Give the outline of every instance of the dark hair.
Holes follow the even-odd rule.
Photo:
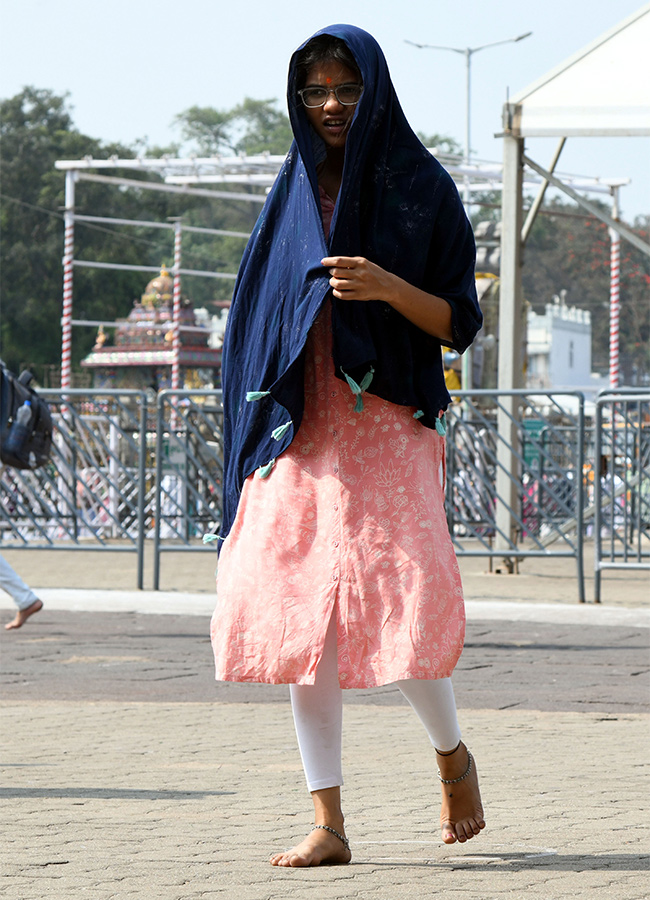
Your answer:
[[[356,61],[345,41],[331,35],[323,34],[315,37],[306,44],[298,54],[296,60],[296,68],[297,88],[300,89],[305,86],[309,70],[315,65],[323,62],[338,61],[354,71],[360,83],[364,82]]]

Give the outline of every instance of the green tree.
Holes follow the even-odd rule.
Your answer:
[[[61,353],[61,335],[64,175],[53,166],[57,159],[132,157],[141,152],[156,156],[178,148],[131,148],[116,144],[104,144],[75,130],[66,97],[30,87],[0,104],[2,151],[0,162],[0,353],[10,369],[32,368],[42,380],[45,367],[59,366]],[[173,238],[170,231],[146,227],[144,220],[164,222],[168,217],[179,216],[188,224],[243,232],[250,230],[261,207],[240,201],[217,201],[136,189],[118,190],[112,186],[81,181],[76,186],[76,212],[105,216],[143,220],[142,228],[79,222],[75,223],[75,259],[155,266],[173,263]],[[150,276],[139,272],[74,268],[73,317],[109,321],[127,316],[134,299],[140,296]],[[187,268],[236,272],[245,242],[238,238],[196,236],[187,233],[183,248],[183,265]],[[188,278],[182,288],[198,306],[229,298],[233,282],[225,280]],[[95,329],[74,327],[72,349],[74,370],[95,342]],[[156,174],[112,170],[131,179],[160,181]]]
[[[609,367],[610,242],[607,226],[598,219],[580,214],[574,205],[556,200],[547,206],[536,221],[526,247],[522,272],[524,295],[536,311],[543,311],[545,305],[564,290],[567,304],[590,311],[592,326],[592,362],[594,370],[605,374]],[[622,239],[621,245],[620,297],[621,305],[619,343],[624,382],[633,384],[650,375],[650,305],[647,300],[650,287],[650,258]],[[647,241],[650,222],[650,216],[638,220],[635,226],[637,233]]]
[[[68,159],[176,155],[180,146],[150,147],[141,141],[133,147],[99,141],[80,133],[74,126],[67,97],[31,87],[0,103],[2,146],[0,212],[0,354],[13,371],[26,366],[41,374],[45,367],[60,364],[61,334],[64,174],[54,168],[55,160]],[[76,188],[76,212],[144,222],[139,228],[76,221],[74,253],[77,260],[156,266],[173,263],[173,238],[170,231],[148,227],[146,221],[162,222],[180,216],[184,224],[247,234],[252,229],[262,205],[238,199],[207,199],[132,188],[124,189],[80,180]],[[277,101],[247,99],[227,112],[207,107],[192,107],[175,118],[185,139],[201,156],[235,152],[285,154],[293,140],[288,117],[277,108]],[[74,278],[74,318],[110,321],[127,316],[150,277],[143,273],[75,267]],[[183,268],[236,274],[245,243],[242,238],[184,232],[182,262]],[[231,279],[183,278],[183,293],[200,307],[229,300],[233,285]],[[74,328],[72,344],[74,370],[95,343],[95,329]],[[452,139],[434,135],[424,141],[453,153],[459,148]],[[160,181],[157,173],[112,170],[133,180]],[[231,188],[234,195],[246,192],[238,185]]]
[[[455,157],[461,161],[463,157],[463,150],[460,144],[454,138],[436,133],[431,134],[420,131],[416,133],[418,137],[426,147],[432,149],[437,148],[439,156],[446,156]]]
[[[235,145],[236,151],[252,155],[266,152],[273,155],[283,155],[287,153],[293,140],[293,136],[289,119],[284,113],[276,109],[277,100],[256,100],[246,97],[243,103],[233,109],[233,120],[243,132]]]
[[[283,155],[287,153],[292,141],[292,132],[288,117],[277,108],[277,100],[257,100],[246,97],[242,103],[230,110],[218,110],[212,107],[192,107],[176,116],[173,124],[180,126],[183,138],[189,143],[192,151],[207,156],[222,154],[226,152],[235,153],[257,154],[265,152],[276,155]]]
[[[193,106],[175,117],[173,124],[180,127],[183,139],[191,144],[194,151],[203,156],[214,156],[227,151],[234,152],[235,148],[232,139],[233,111],[220,111],[212,107],[205,107]]]
[[[133,157],[133,150],[118,144],[105,144],[80,133],[74,128],[66,97],[30,87],[0,104],[2,151],[1,166],[0,245],[2,264],[0,270],[0,354],[13,371],[26,366],[42,373],[44,366],[55,366],[60,362],[61,338],[62,275],[64,175],[53,166],[57,159]],[[80,222],[75,227],[75,259],[157,265],[170,255],[159,234],[152,235],[151,230],[125,232],[112,227]],[[142,273],[76,268],[74,283],[74,318],[111,320],[127,314],[134,297],[143,292]],[[139,191],[121,192],[102,184],[77,183],[76,211],[111,216],[158,219],[184,211],[177,200],[164,195],[147,196],[145,212]],[[94,341],[94,330],[76,328],[73,335],[73,368],[88,353]]]

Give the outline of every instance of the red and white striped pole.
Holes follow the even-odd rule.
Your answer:
[[[609,362],[610,388],[615,389],[619,387],[620,378],[619,361],[619,328],[620,306],[620,234],[614,229],[610,229],[610,239],[611,243],[610,256],[610,337]],[[613,219],[618,220],[618,190],[615,186],[612,190],[614,200]]]
[[[181,221],[177,220],[174,224],[174,238],[173,295],[173,340],[172,347],[173,351],[171,385],[172,390],[177,390],[181,387],[180,382],[180,361],[181,339],[180,325],[181,311],[181,278],[180,274],[181,260]]]
[[[71,344],[72,322],[73,280],[75,187],[76,173],[72,170],[66,171],[65,190],[64,238],[63,271],[63,306],[61,323],[62,329],[61,380],[61,388],[71,388]]]

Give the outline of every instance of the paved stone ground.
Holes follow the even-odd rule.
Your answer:
[[[648,897],[648,821],[640,788],[648,733],[647,720],[633,714],[472,710],[463,715],[465,730],[479,762],[489,828],[465,846],[446,847],[438,840],[437,786],[427,741],[409,709],[353,705],[346,709],[344,762],[349,781],[345,791],[348,830],[355,854],[350,867],[279,871],[267,865],[268,852],[288,846],[309,828],[309,804],[296,751],[290,713],[287,705],[249,703],[13,702],[4,705],[5,806],[11,814],[0,890],[8,900],[73,900],[88,896],[94,900],[228,898],[259,900],[359,898],[397,900],[425,897],[464,898],[641,900]],[[612,747],[626,748],[617,762],[617,779],[611,778]]]
[[[268,855],[297,841],[310,827],[310,801],[304,785],[285,687],[214,685],[205,614],[181,615],[190,601],[180,595],[166,616],[128,611],[160,598],[125,599],[124,612],[89,611],[81,593],[69,599],[77,611],[50,604],[19,632],[0,632],[0,659],[3,687],[1,745],[6,836],[2,844],[0,895],[8,900],[204,900],[418,900],[430,897],[470,900],[646,900],[650,895],[648,789],[650,633],[639,580],[620,584],[633,609],[608,619],[604,609],[541,605],[548,600],[548,582],[541,576],[525,581],[528,613],[512,598],[512,616],[473,604],[465,653],[454,678],[464,735],[478,760],[488,828],[468,844],[448,847],[439,842],[437,781],[432,750],[416,718],[393,689],[346,692],[344,754],[346,824],[355,852],[351,866],[281,871],[268,866]]]
[[[47,608],[18,632],[0,632],[3,695],[6,700],[38,701],[44,699],[59,701],[238,702],[287,702],[287,686],[253,685],[214,683],[207,617],[199,616],[54,611]],[[465,649],[453,678],[460,707],[479,709],[521,709],[639,713],[647,710],[650,691],[649,629],[645,627],[582,625],[487,620],[468,623]],[[369,691],[345,691],[346,702],[355,704],[392,705],[405,704],[398,689],[388,687]]]

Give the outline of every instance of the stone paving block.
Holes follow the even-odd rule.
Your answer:
[[[345,802],[355,859],[350,867],[279,872],[267,864],[269,854],[300,838],[310,828],[310,804],[298,758],[289,705],[267,704],[10,702],[2,707],[3,758],[6,762],[4,796],[13,823],[0,888],[7,900],[138,898],[142,900],[190,900],[213,896],[237,900],[359,898],[393,900],[438,894],[446,898],[515,898],[639,900],[646,885],[648,841],[646,794],[638,788],[647,768],[641,763],[649,734],[647,716],[559,712],[463,710],[462,726],[477,758],[486,805],[488,830],[468,844],[446,847],[438,838],[438,786],[431,746],[409,707],[354,705],[345,707]],[[625,746],[626,755],[613,780],[607,763],[613,746]]]

